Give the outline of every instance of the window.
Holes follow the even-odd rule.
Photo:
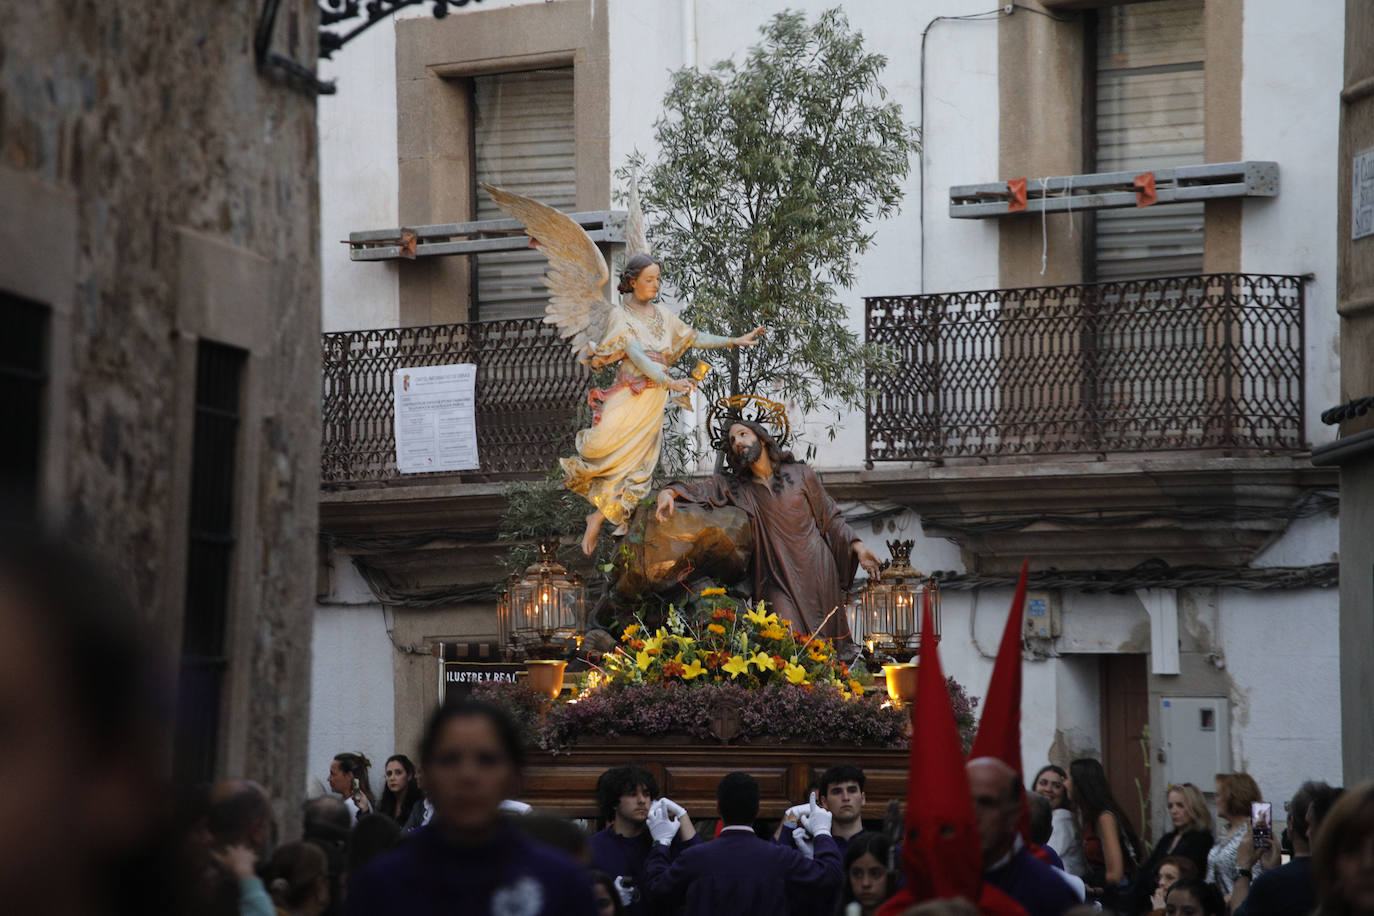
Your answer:
[[[235,499],[241,384],[247,353],[236,348],[202,341],[197,348],[191,482],[182,653],[178,698],[178,726],[175,759],[176,778],[187,783],[213,780],[217,757],[222,688],[228,664],[226,649],[226,624],[231,592],[231,575],[235,543]]]
[[[6,293],[0,293],[0,320],[6,330],[0,336],[0,427],[3,431],[5,446],[0,452],[0,522],[24,525],[37,521],[45,394],[47,385],[49,310],[43,305]]]
[[[1096,64],[1094,73],[1095,121],[1091,146],[1096,150],[1091,172],[1141,171],[1204,163],[1204,25],[1202,0],[1163,0],[1107,7],[1096,12]],[[1103,210],[1096,214],[1095,243],[1091,251],[1096,281],[1105,281],[1202,273],[1204,205],[1199,202],[1135,209]]]
[[[576,209],[574,150],[573,69],[563,68],[478,77],[473,79],[475,179],[527,196],[570,213]],[[548,262],[536,251],[486,253],[473,258],[475,316],[482,321],[543,315],[548,296],[541,279]],[[505,215],[480,188],[474,195],[477,220],[502,219]]]

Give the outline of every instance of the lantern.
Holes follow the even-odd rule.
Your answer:
[[[515,634],[512,628],[511,605],[511,590],[519,581],[519,576],[513,574],[499,596],[497,604],[497,627],[498,633],[497,648],[503,658],[509,660],[517,647]]]
[[[861,584],[856,583],[855,587],[850,593],[845,605],[845,611],[850,637],[854,643],[861,648],[867,647],[871,650],[868,622],[864,607],[863,599],[869,583]]]
[[[508,612],[516,641],[523,644],[530,655],[562,655],[563,647],[557,644],[574,637],[580,638],[583,633],[585,589],[579,576],[569,577],[567,570],[556,559],[557,541],[545,541],[538,545],[539,555],[535,563],[529,566],[522,577],[513,581],[509,590]]]
[[[932,635],[938,642],[940,635],[940,605],[938,584],[933,577],[923,579],[923,574],[910,566],[910,555],[914,542],[907,540],[887,542],[893,559],[883,567],[879,580],[871,584],[862,595],[862,606],[869,640],[873,649],[903,661],[913,658],[920,648],[922,611],[927,605],[931,609],[935,631]]]

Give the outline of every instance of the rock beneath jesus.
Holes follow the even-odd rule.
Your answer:
[[[721,583],[735,583],[747,577],[753,542],[752,522],[746,512],[734,507],[710,508],[680,503],[671,517],[661,523],[656,519],[653,505],[643,505],[636,511],[622,545],[630,552],[622,560],[616,591],[625,598],[678,588],[687,577],[709,577]]]

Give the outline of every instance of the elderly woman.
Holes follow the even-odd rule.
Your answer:
[[[1238,871],[1236,856],[1249,828],[1252,804],[1262,800],[1260,791],[1254,779],[1247,773],[1229,773],[1216,776],[1218,816],[1225,822],[1226,829],[1207,854],[1206,882],[1215,885],[1228,899],[1233,891]],[[1256,877],[1262,868],[1257,862],[1252,869],[1252,875]]]

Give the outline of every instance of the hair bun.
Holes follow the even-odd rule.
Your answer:
[[[272,895],[279,897],[283,897],[290,892],[290,882],[284,877],[277,877],[272,880],[269,886],[269,890]]]

